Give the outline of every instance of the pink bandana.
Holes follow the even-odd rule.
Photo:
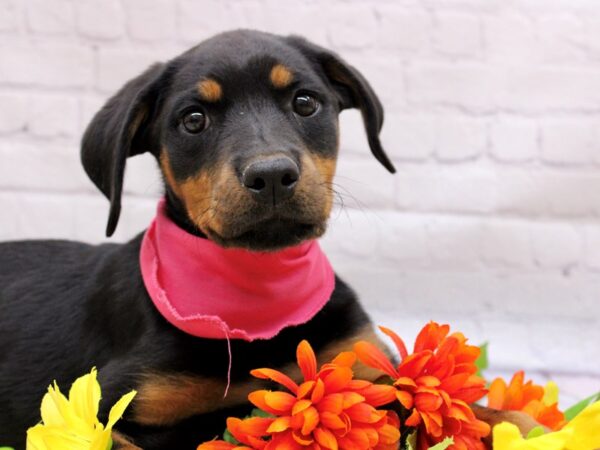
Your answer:
[[[156,217],[144,235],[140,255],[141,271],[146,288],[157,309],[173,325],[185,332],[202,338],[237,338],[249,341],[272,338],[286,327],[307,323],[327,302],[334,288],[334,273],[328,260],[316,241],[308,241],[297,246],[272,253],[253,252],[242,249],[225,249],[207,239],[194,236],[181,229],[166,216],[164,198],[159,203]]]

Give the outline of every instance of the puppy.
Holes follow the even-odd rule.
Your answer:
[[[395,172],[378,139],[383,120],[382,105],[363,76],[338,56],[299,37],[281,37],[254,31],[233,31],[216,36],[165,63],[153,65],[118,91],[95,116],[83,136],[81,158],[86,173],[110,202],[107,235],[114,233],[120,215],[122,186],[127,157],[149,152],[156,158],[164,180],[165,196],[151,229],[122,244],[89,245],[70,241],[29,241],[0,243],[0,443],[23,449],[27,428],[40,421],[38,406],[47,386],[56,378],[65,392],[74,379],[96,366],[103,393],[99,417],[106,422],[108,409],[119,397],[134,388],[139,392],[113,437],[116,447],[152,449],[190,448],[221,433],[228,415],[244,416],[248,411],[247,394],[264,384],[248,375],[252,368],[267,366],[293,373],[295,349],[300,339],[308,338],[323,362],[362,338],[381,345],[353,291],[329,269],[313,240],[324,234],[334,195],[332,184],[338,152],[338,114],[347,107],[360,109],[372,154],[388,171]],[[267,309],[253,309],[263,299],[251,297],[255,286],[261,296],[276,292],[276,301],[296,300],[293,319],[277,302]],[[312,251],[319,264],[289,272],[277,266],[279,256],[299,260]],[[201,311],[197,323],[188,321],[178,307]],[[378,374],[357,364],[357,377],[374,379]],[[180,292],[187,293],[176,308],[171,303]],[[315,307],[309,312],[302,310],[304,299]],[[303,275],[303,280],[289,281],[295,272]],[[268,276],[274,270],[285,282]],[[230,305],[241,302],[232,316]],[[315,289],[304,295],[304,285]],[[190,298],[197,298],[204,310]]]

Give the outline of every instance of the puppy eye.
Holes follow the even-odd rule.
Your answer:
[[[192,134],[197,134],[201,132],[206,128],[207,124],[207,120],[206,116],[203,112],[199,111],[191,111],[184,116],[182,120],[182,124],[186,131]]]
[[[317,111],[319,106],[319,102],[313,97],[305,93],[296,95],[293,101],[293,108],[296,113],[301,116],[305,117],[313,115]]]

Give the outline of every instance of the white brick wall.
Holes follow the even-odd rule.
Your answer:
[[[388,112],[382,138],[399,171],[392,178],[371,158],[355,111],[342,113],[342,149],[337,180],[345,207],[334,213],[329,232],[323,242],[340,274],[354,285],[376,320],[394,327],[410,340],[427,319],[447,320],[479,342],[490,340],[494,370],[502,372],[524,367],[544,377],[556,376],[570,400],[600,387],[600,21],[600,3],[594,0],[372,0],[368,1],[196,0],[0,0],[0,239],[63,237],[97,242],[102,240],[108,203],[96,192],[79,167],[78,142],[86,123],[110,93],[155,60],[164,59],[217,32],[238,27],[258,28],[281,33],[298,32],[341,53],[363,71],[380,94]],[[143,228],[151,218],[160,186],[153,160],[144,155],[129,162],[124,210],[115,240],[124,240]]]

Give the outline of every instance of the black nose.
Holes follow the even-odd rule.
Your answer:
[[[299,169],[297,164],[289,158],[285,157],[255,161],[250,164],[243,170],[241,179],[243,184],[253,195],[260,202],[274,206],[293,196],[294,192],[299,176]]]

